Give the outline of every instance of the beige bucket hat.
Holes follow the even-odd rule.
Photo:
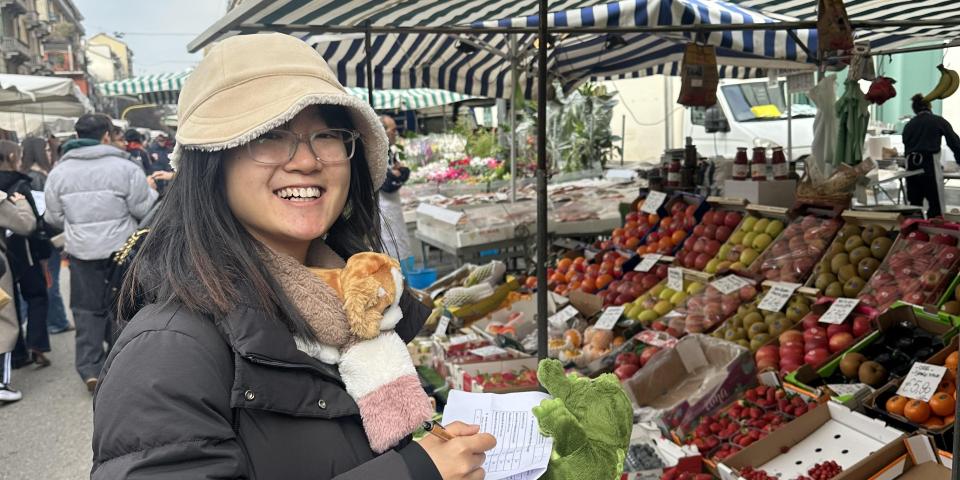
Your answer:
[[[242,145],[287,122],[309,105],[337,105],[345,107],[359,134],[375,187],[379,188],[385,179],[388,139],[378,116],[366,102],[347,93],[323,58],[303,41],[292,36],[276,33],[233,36],[214,45],[187,79],[179,97],[178,107],[179,125],[176,135],[177,144],[173,162],[175,168],[182,150],[220,151]]]

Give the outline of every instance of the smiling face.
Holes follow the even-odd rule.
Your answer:
[[[288,254],[302,261],[311,242],[327,233],[341,214],[348,196],[351,168],[349,161],[332,166],[322,164],[314,157],[306,143],[300,143],[292,159],[277,165],[266,165],[253,161],[244,147],[234,148],[226,153],[225,179],[228,204],[233,214],[252,236],[275,251]],[[321,116],[319,107],[308,107],[295,116],[290,122],[279,128],[294,132],[306,137],[311,133],[329,127]]]

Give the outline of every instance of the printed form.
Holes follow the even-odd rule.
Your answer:
[[[487,454],[483,467],[485,471],[487,480],[534,480],[540,477],[546,470],[552,450],[552,438],[543,436],[539,431],[537,420],[532,412],[532,408],[539,405],[541,400],[551,398],[549,394],[538,392],[523,392],[506,394],[474,393],[455,390],[450,392],[443,416],[444,426],[455,421],[480,425],[481,432],[489,433],[497,439],[497,446]]]

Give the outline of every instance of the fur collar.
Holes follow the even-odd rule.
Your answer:
[[[285,294],[288,300],[297,310],[312,330],[315,338],[311,339],[296,338],[297,348],[330,364],[333,358],[321,358],[322,345],[338,348],[347,344],[350,334],[342,302],[332,288],[309,270],[306,266],[328,268],[341,268],[346,263],[320,239],[311,245],[305,266],[291,256],[277,253],[265,247],[260,252],[266,266]]]

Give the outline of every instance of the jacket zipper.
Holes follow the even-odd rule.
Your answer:
[[[244,358],[258,364],[274,367],[297,369],[304,369],[313,371],[335,380],[342,385],[343,384],[342,379],[334,377],[331,374],[313,366],[304,364],[297,364],[279,361],[258,355],[254,354],[244,354],[243,357]]]

